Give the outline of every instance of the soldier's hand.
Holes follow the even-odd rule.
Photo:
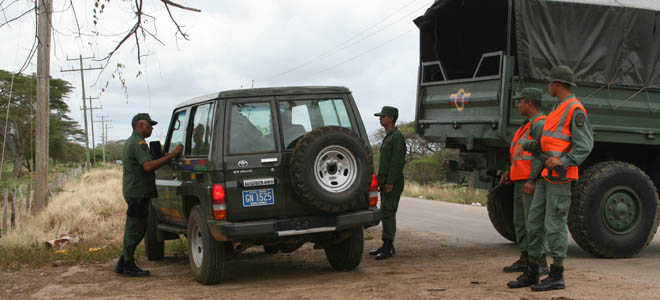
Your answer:
[[[534,191],[535,187],[535,184],[530,182],[526,182],[523,187],[522,190],[523,193],[527,195],[532,195]]]
[[[500,179],[499,184],[503,184],[504,183],[509,184],[510,182],[510,176],[509,178],[510,173],[507,171],[502,174]]]
[[[175,158],[178,157],[179,157],[183,150],[183,146],[184,145],[180,144],[172,151],[172,155],[173,154]]]
[[[393,184],[386,184],[384,188],[384,192],[386,193],[390,193],[393,189]]]
[[[563,166],[563,164],[559,158],[551,157],[545,162],[545,166],[548,168],[552,168],[551,169],[558,166]]]

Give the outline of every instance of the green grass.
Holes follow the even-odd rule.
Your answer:
[[[59,253],[52,249],[48,249],[41,243],[32,245],[27,247],[11,247],[13,248],[0,247],[0,270],[19,270],[23,268],[38,268],[52,266],[66,266],[75,265],[83,263],[102,263],[117,258],[121,252],[121,245],[117,243],[108,243],[104,245],[90,241],[84,241],[78,244],[72,245],[65,248],[66,253]],[[94,252],[89,252],[90,248],[101,248],[101,250]]]
[[[437,183],[426,185],[421,185],[415,182],[406,182],[402,196],[420,198],[465,204],[479,203],[483,206],[486,206],[487,202],[487,191],[485,190],[472,188],[462,185],[450,183]]]

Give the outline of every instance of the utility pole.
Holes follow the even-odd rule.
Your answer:
[[[89,110],[90,112],[90,119],[92,139],[92,153],[93,161],[92,165],[94,166],[96,165],[95,144],[94,125],[93,114],[93,110],[95,110],[102,109],[102,105],[101,107],[93,107],[92,102],[92,100],[100,99],[97,97],[86,97],[89,101],[89,107],[87,108],[84,107],[80,109],[83,110]]]
[[[106,154],[105,147],[107,143],[107,128],[108,130],[107,124],[112,122],[110,121],[112,120],[105,120],[109,117],[107,116],[100,116],[101,120],[102,121],[94,121],[97,123],[101,123],[102,129],[102,138],[103,148],[102,146],[103,152],[103,163],[107,162],[106,161]]]
[[[61,72],[69,72],[80,71],[81,76],[82,88],[82,99],[84,115],[85,128],[86,160],[86,165],[90,163],[89,146],[88,133],[87,110],[85,101],[86,99],[85,88],[84,75],[84,71],[93,70],[98,70],[103,68],[101,67],[93,67],[89,66],[86,68],[83,67],[83,59],[91,59],[94,57],[87,57],[83,58],[80,54],[79,57],[80,68],[76,69],[72,68],[68,70],[61,70]],[[67,59],[68,61],[72,61],[77,59]]]
[[[34,197],[33,211],[37,212],[44,208],[47,204],[49,195],[48,188],[48,162],[49,158],[48,149],[48,143],[49,111],[50,113],[49,98],[50,61],[51,27],[52,5],[52,0],[39,0],[38,4],[37,29],[38,46],[37,71],[37,101],[36,124],[35,159],[35,193]]]

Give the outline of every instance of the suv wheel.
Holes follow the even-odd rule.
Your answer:
[[[373,165],[371,152],[366,144],[356,133],[349,129],[336,126],[328,126],[315,129],[301,138],[295,147],[291,161],[291,180],[300,199],[314,207],[327,212],[339,212],[355,207],[360,201],[365,199],[370,184]]]
[[[353,270],[360,264],[364,246],[364,237],[363,228],[355,228],[351,230],[351,236],[342,241],[341,243],[325,248],[325,253],[328,261],[334,270]]]
[[[145,237],[145,253],[148,260],[159,260],[163,259],[164,255],[164,240],[159,240],[158,235],[158,216],[156,211],[152,203],[150,201],[149,206],[149,211],[147,219],[147,225]]]
[[[223,271],[225,254],[224,249],[224,245],[214,240],[210,233],[207,225],[202,215],[200,207],[197,205],[192,208],[189,219],[188,228],[188,238],[189,258],[190,266],[196,280],[201,283],[206,285],[219,283],[221,279]]]

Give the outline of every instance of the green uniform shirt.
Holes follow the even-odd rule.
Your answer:
[[[155,172],[146,172],[143,167],[143,163],[153,160],[146,142],[139,134],[133,132],[131,136],[125,141],[123,156],[123,194],[124,198],[153,198],[157,197],[157,193],[155,183]]]
[[[589,120],[585,112],[580,109],[575,109],[571,121],[570,129],[572,136],[570,151],[561,157],[560,159],[564,166],[579,166],[589,155],[593,147],[594,142],[593,133]],[[573,95],[571,95],[563,100],[553,108],[553,110],[566,100],[573,98],[577,98]]]
[[[385,137],[382,143],[380,151],[380,156],[378,174],[378,179],[379,185],[383,186],[387,184],[396,184],[403,181],[403,169],[405,162],[405,157],[407,149],[405,142],[405,139],[401,133],[395,126]]]

